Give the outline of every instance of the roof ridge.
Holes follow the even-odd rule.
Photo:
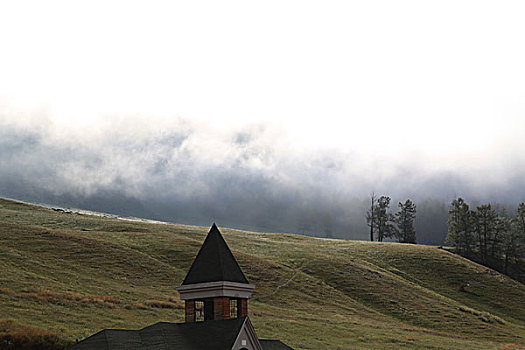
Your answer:
[[[222,262],[221,254],[217,254],[218,258],[218,262],[222,279],[224,280],[225,279],[223,267]],[[222,237],[222,239],[226,245],[227,247],[227,245],[219,230],[215,223],[213,223],[211,230],[215,229],[219,234],[217,235],[216,240],[218,239],[219,241]],[[219,246],[219,242],[216,242],[216,246],[218,247]]]

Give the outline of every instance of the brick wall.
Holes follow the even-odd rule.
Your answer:
[[[186,300],[185,303],[185,322],[195,322],[195,301],[193,300]]]
[[[230,312],[229,297],[217,297],[213,299],[214,309],[214,319],[217,320],[226,319],[230,317]]]

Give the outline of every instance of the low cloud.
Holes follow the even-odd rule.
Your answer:
[[[491,173],[492,166],[455,169],[437,164],[422,155],[401,157],[368,157],[355,153],[324,149],[313,151],[301,150],[289,142],[284,131],[272,125],[256,124],[229,131],[219,131],[183,118],[146,118],[139,116],[116,118],[77,128],[54,124],[43,112],[41,118],[32,118],[30,123],[17,120],[15,112],[5,109],[0,116],[0,195],[30,201],[76,207],[183,223],[209,225],[213,220],[222,225],[265,231],[287,231],[337,237],[367,239],[365,215],[369,192],[391,195],[394,201],[410,198],[428,206],[433,202],[432,210],[439,206],[441,215],[447,208],[441,205],[460,195],[476,201],[495,201],[512,206],[525,199],[524,161],[517,158],[507,159],[505,168],[498,168],[498,173],[505,172],[504,182]],[[439,230],[446,230],[441,223]]]

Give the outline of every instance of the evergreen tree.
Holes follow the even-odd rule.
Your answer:
[[[374,209],[374,215],[376,222],[377,236],[377,240],[381,242],[386,238],[392,237],[396,234],[396,230],[394,224],[393,224],[395,220],[394,215],[389,212],[388,211],[391,198],[387,196],[381,196],[378,200],[376,205]]]
[[[462,198],[458,198],[451,203],[451,208],[449,212],[448,229],[447,242],[454,245],[458,253],[471,258],[474,244],[474,237],[472,233],[473,230],[472,225],[472,214],[467,203]]]
[[[490,204],[486,204],[477,207],[475,212],[472,213],[472,218],[477,237],[477,243],[479,255],[483,263],[486,264],[488,260],[489,248],[493,240],[495,234],[498,215],[496,211],[492,208]]]
[[[459,254],[502,272],[520,281],[525,281],[525,203],[520,203],[514,219],[506,218],[504,210],[498,210],[489,204],[478,206],[475,211],[470,211],[468,205],[459,197],[452,202],[449,213],[447,242],[453,244]]]
[[[404,204],[400,202],[398,204],[399,212],[395,214],[397,227],[397,237],[399,242],[412,243],[416,243],[416,233],[414,229],[414,222],[416,215],[416,205],[411,201],[408,198]]]
[[[495,220],[494,227],[494,232],[490,242],[490,256],[494,262],[501,259],[503,247],[503,238],[507,232],[511,229],[511,221],[504,215],[498,215]]]
[[[518,253],[517,247],[519,246],[520,235],[519,228],[519,223],[515,220],[513,220],[509,230],[505,234],[502,238],[503,244],[504,266],[503,271],[505,274],[509,274],[509,268],[511,264],[516,262],[516,257]]]
[[[524,266],[523,266],[525,258],[525,203],[520,203],[517,210],[516,220],[516,224],[518,233],[518,243],[516,249],[518,253],[517,256],[520,262],[520,267],[522,271]]]
[[[505,274],[509,273],[508,269],[511,263],[515,266],[514,270],[518,272],[516,278],[520,281],[523,276],[524,271],[525,249],[525,203],[520,203],[517,210],[515,219],[512,220],[511,227],[503,237],[504,271]]]
[[[525,236],[525,203],[520,203],[517,210],[516,214],[516,218],[515,221],[519,232],[520,231],[520,236]]]

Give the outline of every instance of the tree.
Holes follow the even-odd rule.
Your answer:
[[[493,261],[500,260],[502,255],[503,236],[511,229],[511,221],[504,215],[498,215],[495,220],[494,226],[494,230],[492,238],[490,242],[490,255]]]
[[[525,258],[525,203],[521,202],[518,207],[515,221],[518,233],[518,240],[517,244],[516,251],[517,252],[516,257],[519,261],[519,268],[523,271],[523,265]]]
[[[386,196],[381,196],[378,200],[376,205],[374,209],[374,213],[375,223],[377,230],[377,240],[381,242],[386,238],[392,237],[396,234],[396,230],[394,224],[393,224],[395,220],[394,215],[388,212],[390,201],[390,197]]]
[[[517,210],[516,215],[515,222],[520,233],[522,237],[525,236],[525,203],[520,203]]]
[[[511,263],[516,266],[516,270],[518,271],[518,280],[520,280],[520,274],[523,273],[523,267],[525,256],[525,203],[520,203],[517,210],[515,218],[511,222],[510,230],[505,233],[502,238],[503,243],[504,265],[504,273],[507,274],[509,273],[508,269]]]
[[[487,204],[478,206],[475,211],[470,211],[468,205],[459,197],[452,202],[449,213],[447,242],[453,244],[457,253],[484,265],[500,271],[521,282],[525,281],[525,203],[520,203],[517,209],[515,218],[511,219],[506,217],[504,209],[497,210],[498,207]]]
[[[398,204],[399,212],[395,214],[395,221],[397,225],[397,237],[399,242],[410,243],[416,243],[416,234],[414,228],[414,222],[416,215],[416,206],[411,200],[407,199],[404,204],[400,202]]]
[[[480,256],[483,263],[486,264],[488,259],[488,249],[491,244],[493,240],[493,237],[496,233],[496,226],[498,215],[496,211],[492,208],[490,204],[486,204],[484,205],[478,206],[476,211],[472,213],[472,218],[475,229],[477,234],[478,242],[478,251]]]
[[[473,248],[474,238],[472,231],[472,214],[467,203],[462,198],[458,198],[451,203],[451,209],[449,210],[448,229],[447,242],[454,245],[458,253],[467,257],[471,257]]]
[[[370,228],[370,240],[374,242],[374,231],[376,226],[375,213],[375,202],[376,198],[374,193],[372,191],[371,198],[371,205],[370,210],[367,211],[367,224]]]

